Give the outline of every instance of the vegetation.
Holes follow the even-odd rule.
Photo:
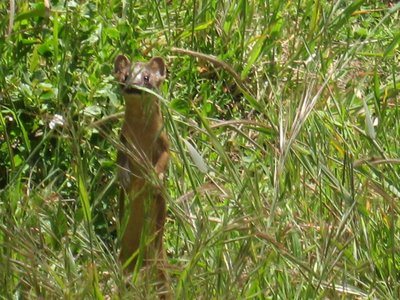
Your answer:
[[[0,294],[2,299],[125,299],[154,297],[154,289],[137,274],[126,280],[117,259],[118,187],[115,178],[116,146],[124,104],[113,76],[113,61],[117,54],[126,53],[134,60],[145,60],[154,55],[162,55],[168,63],[168,78],[162,90],[162,106],[171,143],[172,157],[167,180],[169,210],[165,238],[175,299],[243,299],[247,298],[294,299],[395,299],[400,297],[400,222],[399,218],[400,182],[400,74],[399,70],[400,4],[395,1],[346,0],[262,1],[173,1],[43,1],[0,1]]]

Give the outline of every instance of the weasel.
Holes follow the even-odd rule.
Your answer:
[[[163,234],[166,217],[166,201],[160,189],[160,179],[162,180],[169,161],[169,143],[164,128],[163,118],[160,109],[158,96],[139,88],[143,87],[155,92],[159,92],[159,87],[166,77],[166,67],[164,61],[161,57],[154,57],[147,63],[140,62],[132,63],[125,55],[119,55],[116,59],[114,65],[115,76],[119,83],[125,102],[125,114],[120,137],[121,145],[117,155],[118,177],[121,186],[120,209],[120,216],[121,224],[126,224],[121,237],[121,244],[120,259],[123,264],[127,264],[127,270],[133,270],[142,257],[144,265],[149,262],[155,262],[161,278],[166,283],[167,279],[165,268],[165,252],[163,246]],[[127,218],[127,222],[122,222]]]

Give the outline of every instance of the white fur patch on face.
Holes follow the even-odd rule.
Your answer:
[[[145,67],[142,63],[138,63],[136,64],[135,64],[132,71],[130,80],[132,84],[143,85],[144,78],[143,78],[145,74]]]

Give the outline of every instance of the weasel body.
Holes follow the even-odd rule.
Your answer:
[[[166,69],[163,59],[159,57],[154,57],[147,63],[131,63],[125,55],[119,55],[116,59],[114,65],[115,75],[121,86],[122,93],[126,103],[125,114],[121,134],[121,147],[118,151],[117,162],[119,167],[118,178],[122,188],[120,203],[120,216],[121,224],[127,223],[122,233],[120,259],[123,264],[127,264],[127,270],[134,270],[139,258],[144,257],[143,263],[155,261],[162,276],[166,281],[166,276],[164,268],[165,256],[163,245],[163,233],[166,216],[166,203],[159,186],[155,183],[162,179],[167,168],[169,157],[169,143],[166,135],[158,98],[151,93],[138,88],[143,87],[157,92],[166,75]],[[124,218],[128,218],[127,222],[123,222]]]

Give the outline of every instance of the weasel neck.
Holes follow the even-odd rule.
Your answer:
[[[137,125],[147,127],[146,124],[151,123],[157,119],[162,118],[159,110],[158,99],[154,95],[144,94],[125,94],[124,96],[126,105],[125,112],[125,123],[135,126]]]
[[[145,94],[128,94],[124,96],[126,104],[125,115],[122,131],[127,139],[132,141],[136,144],[141,144],[145,145],[154,143],[158,139],[163,127],[163,122],[157,98],[153,95]]]

